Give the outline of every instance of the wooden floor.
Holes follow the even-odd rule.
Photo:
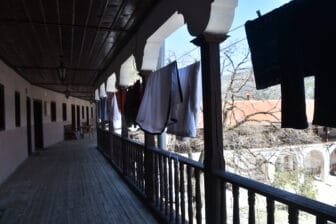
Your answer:
[[[130,223],[157,223],[150,213],[124,183],[95,147],[94,141],[86,139],[63,142],[27,159],[7,181],[0,186],[0,224],[22,223],[33,224],[51,224],[55,223],[64,224],[82,224],[86,223],[90,224],[119,223],[123,224]]]

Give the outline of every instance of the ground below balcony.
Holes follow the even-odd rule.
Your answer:
[[[67,223],[72,224],[97,223],[101,224],[108,223],[158,223],[146,208],[129,189],[118,175],[109,164],[96,149],[96,139],[84,139],[82,140],[67,141],[56,145],[27,159],[7,181],[0,186],[0,224],[24,223],[35,224],[47,224],[58,223],[63,224]]]

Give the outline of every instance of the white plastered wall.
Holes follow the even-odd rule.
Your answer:
[[[0,131],[0,185],[28,156],[27,131],[26,106],[26,99],[28,96],[31,100],[31,128],[32,134],[31,138],[32,142],[32,150],[35,151],[34,132],[34,121],[33,100],[42,100],[43,118],[43,139],[45,148],[64,140],[64,125],[71,124],[71,104],[78,105],[80,106],[80,115],[81,123],[86,121],[86,107],[89,106],[89,120],[91,124],[95,125],[95,106],[87,101],[72,97],[66,98],[64,94],[59,93],[35,86],[33,86],[0,60],[0,84],[4,85],[5,99],[5,130]],[[21,127],[15,127],[15,102],[14,95],[16,90],[20,93],[21,121]],[[56,102],[56,121],[52,123],[50,115],[50,102],[52,101]],[[67,120],[63,122],[62,103],[67,103]],[[47,102],[47,114],[44,113],[44,102]],[[84,106],[84,119],[82,116],[82,106]],[[91,107],[93,107],[93,120],[91,117]]]

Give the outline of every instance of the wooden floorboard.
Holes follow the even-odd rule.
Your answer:
[[[84,139],[80,140],[66,141],[56,145],[27,159],[0,187],[0,224],[15,224],[19,223],[36,224],[89,224],[120,223],[124,224],[129,223],[158,223],[147,209],[129,189],[96,148],[94,139]]]

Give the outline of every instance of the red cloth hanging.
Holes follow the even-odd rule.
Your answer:
[[[124,114],[125,110],[126,97],[127,93],[127,89],[121,89],[123,90],[119,90],[116,94],[119,110],[122,113],[120,114]]]

